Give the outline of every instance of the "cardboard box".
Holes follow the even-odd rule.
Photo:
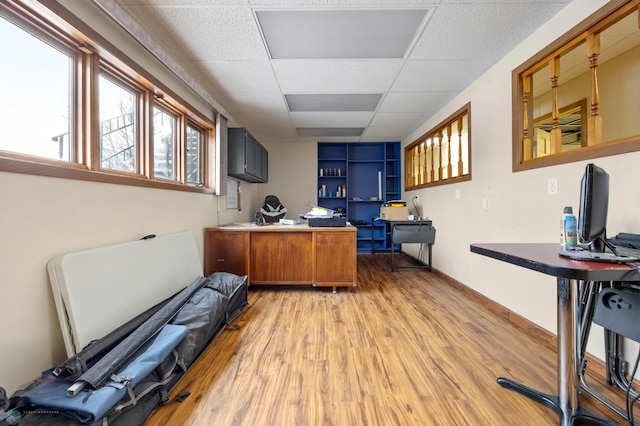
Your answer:
[[[380,218],[388,220],[408,220],[408,214],[409,216],[408,210],[406,206],[401,207],[381,206],[380,213]]]

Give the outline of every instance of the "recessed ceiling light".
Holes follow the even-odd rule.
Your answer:
[[[382,97],[382,94],[286,94],[285,98],[290,112],[335,112],[358,111],[375,111]]]
[[[256,11],[257,18],[272,59],[365,58],[403,58],[415,39],[429,9],[378,9],[368,10],[268,10]]]
[[[360,127],[356,128],[296,128],[298,137],[352,137],[356,136],[358,137],[362,135],[364,128]]]

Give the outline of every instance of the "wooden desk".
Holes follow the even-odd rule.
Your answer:
[[[470,248],[472,252],[557,277],[557,353],[558,395],[548,395],[527,387],[510,379],[498,378],[498,383],[554,410],[559,416],[561,425],[585,424],[594,425],[616,425],[616,423],[597,418],[581,408],[579,403],[580,385],[579,355],[580,341],[579,328],[580,322],[578,280],[591,281],[639,281],[638,271],[631,265],[578,261],[559,256],[560,245],[556,243],[535,243],[533,244],[472,244]]]
[[[310,284],[314,286],[332,287],[335,293],[337,286],[356,286],[356,228],[352,226],[342,227],[310,227],[306,225],[287,225],[274,224],[263,226],[232,225],[205,229],[205,273],[208,275],[216,271],[229,272],[242,276],[247,275],[249,284],[265,284],[288,285]]]

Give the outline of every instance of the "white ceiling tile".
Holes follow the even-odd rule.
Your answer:
[[[290,113],[291,121],[295,127],[358,127],[367,126],[371,120],[374,114],[373,112],[314,112],[310,113],[304,112]]]
[[[414,128],[402,127],[368,127],[365,131],[362,136],[363,139],[375,141],[394,141],[399,140],[410,132]]]
[[[245,127],[284,127],[288,127],[292,125],[288,114],[284,113],[279,114],[273,113],[266,114],[254,113],[246,113],[242,115],[242,120],[239,124]]]
[[[438,60],[457,60],[490,59],[492,64],[501,58],[521,41],[562,8],[566,4],[542,2],[511,3],[507,6],[503,2],[493,2],[477,2],[462,4],[446,4],[438,5],[429,24],[413,49],[409,59]]]
[[[389,89],[402,64],[401,60],[385,60],[375,61],[359,60],[345,61],[329,60],[325,61],[317,60],[279,60],[273,62],[274,69],[282,90],[286,94],[319,93],[383,93]]]
[[[220,61],[227,60],[268,60],[267,52],[264,46],[252,12],[249,8],[229,7],[174,7],[160,6],[156,7],[142,6],[129,6],[127,9],[153,37],[160,44],[179,45],[183,50],[179,59]]]
[[[377,113],[370,124],[373,127],[383,126],[390,127],[409,127],[414,126],[420,120],[425,118],[425,113]]]
[[[208,71],[212,78],[218,83],[217,86],[222,87],[223,92],[279,92],[279,85],[269,62],[265,61],[260,62],[256,61],[228,61],[226,62],[202,62],[201,65],[204,70]]]
[[[251,127],[251,133],[257,140],[261,142],[268,141],[292,141],[297,139],[296,129],[292,127]]]
[[[434,113],[460,92],[457,91],[449,91],[445,92],[390,92],[382,102],[378,112],[383,113],[399,112],[402,113]]]
[[[207,6],[218,5],[249,5],[249,0],[117,0],[118,4],[137,5],[176,6],[196,6],[203,5]]]
[[[238,113],[264,113],[268,112],[277,113],[287,113],[288,111],[286,104],[281,93],[279,92],[265,93],[243,92],[231,92],[224,95],[231,105],[233,103],[233,110]]]
[[[483,61],[408,61],[400,73],[392,88],[393,91],[459,91],[465,88],[472,82],[491,65]]]

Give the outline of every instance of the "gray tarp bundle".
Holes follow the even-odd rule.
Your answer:
[[[60,377],[67,377],[71,380],[78,377],[83,373],[105,354],[117,345],[123,339],[145,322],[163,306],[169,302],[171,298],[169,298],[164,301],[150,308],[119,327],[104,337],[100,339],[93,341],[79,352],[66,360],[61,364],[54,368],[53,375]]]
[[[227,273],[217,272],[206,278],[200,278],[175,296],[140,315],[103,338],[91,343],[74,357],[54,369],[46,371],[26,389],[17,391],[10,399],[10,408],[26,414],[20,423],[26,426],[76,426],[94,421],[115,426],[142,426],[147,418],[158,406],[170,402],[167,397],[169,392],[200,354],[248,304],[247,297],[247,278]],[[160,330],[167,329],[166,324],[179,327],[187,327],[188,331],[166,358],[161,360],[165,352],[160,353],[149,347],[163,332],[152,333],[156,324]],[[130,374],[140,356],[160,363],[137,385],[139,379]],[[88,376],[92,383],[106,383],[95,388],[88,382],[81,382],[87,388],[70,397],[68,390],[76,378],[81,381]],[[110,388],[125,385],[128,394],[109,409],[118,397],[113,397],[114,392]],[[139,344],[130,335],[138,335],[142,348],[136,351],[133,347]],[[180,400],[188,395],[188,388],[179,392]],[[146,335],[151,335],[147,342],[143,342]],[[53,375],[51,371],[58,371],[60,375]],[[123,366],[113,367],[122,361]],[[107,358],[103,363],[100,357]],[[116,369],[109,374],[111,367]],[[57,408],[51,411],[52,404]]]
[[[205,277],[200,277],[179,293],[110,351],[79,377],[70,388],[70,396],[78,391],[71,391],[71,388],[81,390],[86,384],[95,389],[104,384],[110,376],[125,364],[130,357],[134,353],[151,338],[165,325],[171,320],[196,291],[203,287],[207,281]]]

